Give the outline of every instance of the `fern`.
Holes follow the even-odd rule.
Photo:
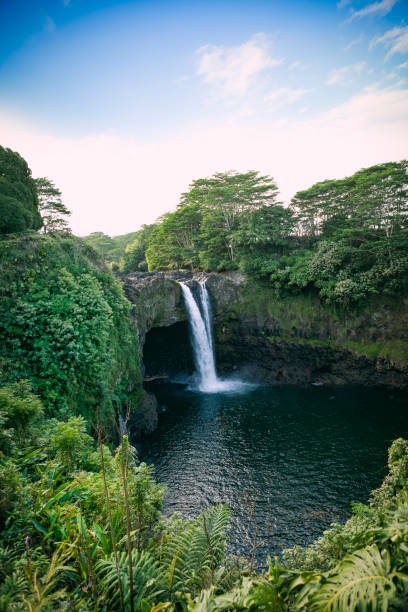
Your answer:
[[[30,594],[26,596],[22,593],[22,600],[26,607],[27,612],[39,612],[44,609],[50,609],[51,601],[54,609],[57,609],[55,602],[65,596],[66,588],[57,589],[58,578],[58,574],[69,568],[63,564],[71,558],[71,552],[63,550],[62,544],[54,553],[50,561],[46,574],[40,579],[36,568],[32,574],[29,566],[25,569],[27,580],[30,590]]]
[[[389,553],[385,551],[381,554],[378,547],[374,545],[358,551],[347,557],[337,566],[336,570],[328,575],[316,589],[316,583],[308,583],[301,591],[296,601],[295,609],[302,609],[307,598],[309,604],[308,609],[317,612],[340,612],[358,610],[362,612],[386,612],[389,602],[396,594],[396,587],[393,581],[397,574],[391,572],[391,561]]]
[[[151,601],[165,591],[161,585],[163,585],[164,579],[163,573],[158,564],[147,551],[139,552],[133,551],[132,557],[133,569],[133,581],[134,605],[135,609],[139,609],[142,600]],[[109,610],[120,610],[120,603],[117,570],[113,553],[108,558],[98,561],[96,565],[96,573],[98,580],[98,585],[103,594],[104,603],[108,605]],[[128,569],[128,556],[126,552],[118,553],[118,564],[121,577],[123,593],[125,605],[128,605],[130,601],[130,585]]]
[[[175,535],[165,546],[163,558],[168,567],[167,579],[169,594],[182,590],[196,592],[211,585],[214,580],[216,569],[224,559],[225,549],[225,532],[229,525],[230,519],[230,510],[225,506],[220,505],[211,508],[200,516],[197,520],[191,521],[183,531]]]

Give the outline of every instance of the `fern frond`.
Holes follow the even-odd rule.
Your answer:
[[[164,578],[163,573],[159,566],[158,562],[154,560],[148,552],[144,551],[141,552],[133,551],[132,559],[133,573],[134,606],[137,610],[143,599],[150,601],[164,592],[163,584]],[[100,589],[104,594],[104,598],[110,610],[115,610],[120,608],[120,603],[117,572],[114,556],[112,553],[108,558],[99,561],[96,565],[96,572]],[[125,604],[129,602],[130,594],[130,590],[128,568],[128,556],[126,552],[118,553],[119,570],[121,577],[124,599]]]
[[[347,610],[359,610],[363,612],[386,612],[389,600],[396,596],[396,587],[393,581],[395,574],[391,573],[391,561],[389,553],[385,551],[381,554],[377,546],[373,545],[364,549],[359,550],[344,559],[337,567],[335,571],[329,574],[317,590],[315,584],[309,600],[309,609],[316,612],[343,612]],[[302,609],[298,606],[302,600],[302,606],[305,600],[303,588],[296,602],[296,609]],[[310,589],[310,585],[306,585],[305,590]]]
[[[211,585],[217,568],[224,560],[225,548],[225,532],[229,525],[230,519],[230,510],[225,506],[220,505],[209,509],[194,521],[187,524],[186,528],[171,539],[164,545],[163,560],[168,568],[168,577],[169,593],[179,590],[196,592]]]

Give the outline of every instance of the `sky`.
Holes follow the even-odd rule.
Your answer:
[[[273,177],[279,186],[281,202],[287,203],[297,191],[327,178],[341,178],[373,164],[408,158],[408,0],[285,0],[206,0],[157,0],[128,2],[105,0],[0,0],[0,144],[18,152],[27,160],[34,177],[47,176],[62,190],[64,204],[72,211],[71,226],[77,236],[100,230],[110,235],[129,233],[174,208],[193,180],[229,170],[244,171],[255,170]]]

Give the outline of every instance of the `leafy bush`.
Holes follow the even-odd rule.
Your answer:
[[[44,400],[48,414],[91,414],[96,405],[109,421],[114,405],[118,407],[126,399],[129,388],[135,388],[140,378],[137,335],[129,316],[130,304],[124,297],[120,286],[103,266],[95,252],[80,240],[71,236],[53,236],[45,235],[1,240],[0,245],[0,270],[6,282],[0,287],[0,362],[3,367],[3,375],[6,380],[30,379],[34,389]]]

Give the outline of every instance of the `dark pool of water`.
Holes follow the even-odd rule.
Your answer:
[[[158,430],[142,442],[139,458],[155,465],[157,479],[168,486],[165,508],[166,513],[180,511],[185,517],[195,517],[209,506],[220,503],[228,504],[232,512],[229,553],[250,556],[257,524],[257,541],[256,560],[259,567],[265,566],[266,554],[276,555],[284,548],[311,543],[334,521],[345,521],[350,515],[350,501],[367,501],[370,491],[380,485],[385,473],[388,446],[395,437],[408,437],[407,395],[373,389],[257,387],[244,394],[203,394],[191,392],[179,385],[159,384],[153,390],[166,410],[161,413]]]

